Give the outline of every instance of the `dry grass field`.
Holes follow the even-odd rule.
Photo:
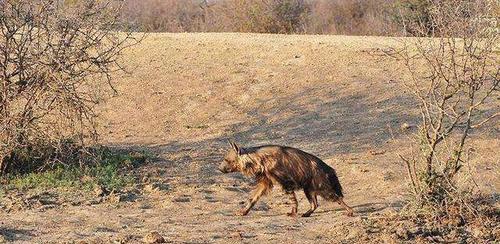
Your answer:
[[[41,199],[36,206],[21,209],[7,208],[0,209],[0,229],[4,241],[29,242],[140,243],[148,232],[157,231],[170,243],[390,243],[393,237],[364,227],[369,216],[375,218],[399,209],[404,203],[406,192],[405,169],[398,156],[409,152],[410,137],[416,130],[418,119],[416,103],[403,89],[401,81],[405,76],[405,68],[384,55],[382,50],[397,43],[396,39],[380,37],[230,34],[149,34],[142,43],[127,51],[123,61],[131,73],[118,75],[115,85],[118,92],[100,106],[102,143],[118,148],[143,149],[154,155],[153,159],[133,172],[140,180],[127,195],[97,203],[90,201],[80,203],[53,201],[48,208]],[[241,217],[234,214],[248,197],[253,182],[239,174],[223,175],[216,169],[229,147],[226,139],[232,139],[244,146],[279,144],[296,147],[316,155],[336,169],[345,191],[345,201],[355,209],[355,217],[348,217],[338,204],[319,200],[320,208],[309,218],[293,218],[286,216],[289,199],[278,188],[262,199],[248,216]],[[491,128],[474,132],[472,144],[478,149],[470,168],[482,193],[498,193],[500,188],[499,126],[498,119]],[[299,192],[299,214],[308,208],[307,199]]]

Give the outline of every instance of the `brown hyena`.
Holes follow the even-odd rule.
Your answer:
[[[291,211],[288,215],[296,217],[298,204],[295,191],[302,188],[310,204],[310,209],[301,216],[306,217],[310,216],[318,206],[317,195],[329,200],[336,201],[346,209],[349,216],[353,215],[352,208],[346,205],[343,201],[343,197],[342,188],[336,174],[335,170],[315,156],[295,148],[274,145],[246,148],[240,148],[234,143],[230,142],[232,148],[228,152],[225,157],[223,163],[219,166],[219,170],[224,173],[239,172],[247,176],[255,177],[257,184],[246,207],[240,210],[239,215],[246,215],[262,195],[270,191],[275,184],[281,185],[284,191],[289,195],[293,205]]]

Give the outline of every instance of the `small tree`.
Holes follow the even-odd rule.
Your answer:
[[[404,62],[410,74],[410,79],[405,82],[406,89],[418,99],[421,116],[421,121],[417,138],[419,152],[412,158],[402,158],[406,163],[413,192],[420,206],[430,207],[439,213],[450,214],[447,207],[454,205],[460,208],[460,214],[468,206],[456,184],[456,177],[467,162],[469,149],[467,141],[474,129],[486,124],[498,116],[500,107],[498,103],[499,93],[499,32],[498,23],[494,13],[498,10],[498,1],[447,0],[449,1],[429,0],[425,22],[412,18],[403,20],[406,26],[412,30],[409,34],[413,36],[427,36],[431,38],[406,38],[393,55]]]
[[[432,23],[430,13],[432,4],[432,0],[401,0],[394,3],[396,11],[393,16],[396,23],[403,27],[403,31],[413,36],[419,36],[423,37],[431,35],[432,30],[436,27]],[[416,27],[416,29],[412,28]]]
[[[47,162],[55,162],[68,152],[60,146],[67,140],[74,141],[81,148],[88,143],[96,140],[96,129],[94,106],[100,102],[104,91],[111,88],[111,73],[122,69],[118,62],[120,55],[125,48],[136,43],[131,33],[116,31],[121,28],[120,21],[120,1],[108,0],[76,0],[72,1],[50,0],[0,0],[0,175],[15,167],[22,167],[21,163],[31,160]]]
[[[271,27],[271,31],[277,33],[303,33],[305,30],[305,24],[310,11],[310,7],[308,3],[304,0],[275,0],[270,3],[272,11],[273,21],[273,27]]]
[[[221,6],[222,14],[227,15],[227,19],[231,21],[233,25],[228,29],[235,31],[246,32],[269,33],[280,33],[284,34],[297,33],[304,33],[306,20],[310,10],[310,5],[304,0],[223,0],[220,2]]]

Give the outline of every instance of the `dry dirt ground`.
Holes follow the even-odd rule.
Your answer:
[[[403,91],[401,80],[405,77],[404,68],[381,54],[385,47],[398,43],[396,39],[375,37],[268,35],[246,34],[150,34],[142,43],[127,52],[124,61],[131,73],[119,76],[115,85],[118,93],[100,107],[103,143],[117,147],[150,150],[156,158],[136,171],[142,182],[137,187],[141,193],[127,200],[94,204],[65,205],[19,211],[0,212],[0,230],[6,241],[25,242],[140,242],[143,236],[151,231],[158,231],[170,243],[319,243],[390,242],[391,236],[372,238],[370,232],[359,225],[369,217],[375,218],[386,211],[398,211],[405,199],[405,170],[397,155],[406,153],[418,119],[414,101]],[[223,175],[216,170],[228,146],[228,137],[246,147],[271,143],[297,147],[314,154],[336,169],[345,190],[345,201],[355,209],[356,217],[346,217],[338,204],[320,201],[320,208],[309,218],[293,218],[286,216],[288,198],[277,189],[262,199],[248,216],[241,217],[233,215],[248,195],[252,181],[237,174]],[[498,122],[496,126],[474,133],[474,144],[478,149],[471,167],[483,193],[497,193],[500,188]],[[309,207],[303,194],[299,193],[299,212],[304,212]],[[401,129],[403,123],[410,124],[410,129]]]

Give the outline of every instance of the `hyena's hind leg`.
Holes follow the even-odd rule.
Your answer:
[[[345,208],[347,212],[347,216],[352,216],[354,215],[353,210],[353,209],[344,202],[342,197],[341,197],[337,199],[337,203],[338,203],[343,207]]]
[[[311,191],[307,189],[304,189],[304,192],[310,204],[310,209],[301,216],[304,217],[308,217],[316,210],[318,206],[317,197],[316,193]]]
[[[290,197],[290,199],[292,203],[292,208],[290,213],[287,213],[287,215],[292,217],[296,217],[298,208],[298,203],[296,195],[294,191],[290,191],[292,192],[286,192]]]
[[[260,198],[260,197],[268,192],[273,187],[272,182],[266,179],[263,179],[258,182],[257,186],[253,191],[251,195],[250,199],[247,205],[242,209],[238,212],[238,215],[243,215],[241,216],[247,215],[250,210]]]

